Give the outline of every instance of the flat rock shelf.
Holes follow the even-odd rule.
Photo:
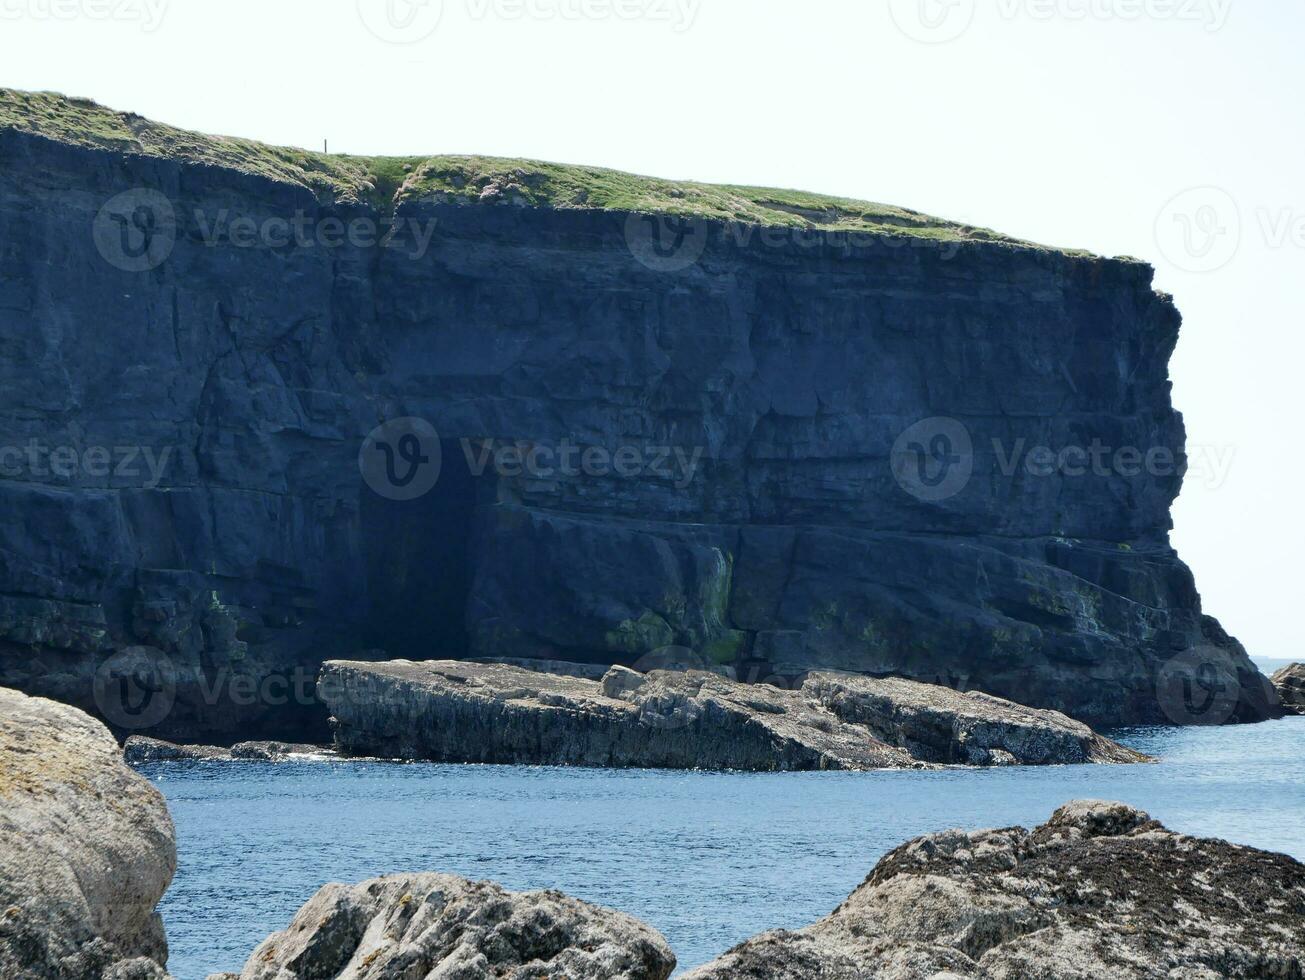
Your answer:
[[[903,680],[823,673],[811,674],[798,689],[746,684],[713,673],[661,671],[644,674],[616,666],[600,681],[531,671],[508,665],[399,661],[386,663],[328,662],[318,692],[331,711],[337,749],[347,755],[443,762],[764,771],[852,770],[970,766],[1145,762],[1147,757],[1096,734],[1085,725],[1053,711],[1031,709],[995,697]]]

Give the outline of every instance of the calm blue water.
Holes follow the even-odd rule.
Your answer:
[[[701,964],[760,930],[802,926],[828,913],[856,887],[886,850],[914,836],[951,827],[977,828],[1042,822],[1060,803],[1083,797],[1118,799],[1143,807],[1174,829],[1305,856],[1305,716],[1259,726],[1222,729],[1153,729],[1116,733],[1125,742],[1165,760],[1156,766],[1035,768],[981,771],[790,774],[763,775],[477,767],[326,761],[152,765],[142,769],[167,796],[179,831],[180,871],[162,906],[172,947],[171,969],[180,980],[197,980],[216,970],[237,970],[258,942],[284,925],[317,888],[330,881],[354,882],[388,872],[436,870],[498,881],[513,889],[554,888],[637,915],[664,932],[685,968]]]

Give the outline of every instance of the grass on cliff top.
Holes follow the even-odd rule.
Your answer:
[[[306,187],[323,199],[365,201],[384,209],[409,199],[437,195],[452,201],[509,200],[544,208],[572,208],[672,214],[755,225],[867,232],[950,241],[988,240],[1041,248],[985,229],[934,218],[908,209],[797,191],[664,180],[597,168],[478,156],[362,157],[271,146],[245,139],[199,134],[156,123],[134,114],[114,111],[89,100],[48,93],[29,93],[0,88],[0,129],[12,128],[73,145],[215,165]]]

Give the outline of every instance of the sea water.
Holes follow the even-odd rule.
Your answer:
[[[170,968],[178,980],[200,980],[216,970],[237,971],[260,940],[283,927],[320,886],[397,872],[438,871],[496,881],[514,890],[551,888],[643,918],[666,936],[684,968],[700,965],[761,930],[803,926],[827,914],[861,883],[885,851],[920,834],[946,829],[1038,824],[1069,799],[1117,799],[1145,809],[1176,831],[1220,838],[1305,858],[1305,716],[1261,725],[1231,728],[1137,729],[1113,733],[1117,739],[1163,760],[1159,764],[913,772],[750,774],[460,766],[307,759],[278,763],[173,763],[140,767],[166,795],[177,826],[180,870],[161,907],[171,944]]]

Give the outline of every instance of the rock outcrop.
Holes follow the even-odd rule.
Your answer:
[[[1294,664],[1275,673],[1272,678],[1272,683],[1282,704],[1288,711],[1298,714],[1305,714],[1305,664]]]
[[[1305,866],[1286,856],[1170,832],[1141,812],[1118,803],[1079,802],[1065,806],[1040,828],[933,834],[899,847],[882,860],[864,884],[829,917],[803,930],[769,932],[746,942],[713,963],[685,974],[685,980],[868,980],[875,978],[974,980],[1085,980],[1096,977],[1129,980],[1291,978],[1305,976]]]
[[[138,765],[165,762],[240,761],[283,761],[298,756],[322,756],[330,754],[332,750],[327,747],[303,744],[293,744],[271,741],[238,743],[230,748],[201,745],[180,745],[143,736],[130,736],[123,746],[124,760],[131,765]]]
[[[832,668],[975,689],[1105,726],[1192,720],[1158,693],[1166,672],[1195,656],[1219,658],[1233,693],[1212,720],[1255,721],[1279,712],[1241,646],[1204,615],[1192,576],[1169,545],[1170,506],[1180,489],[1185,437],[1167,376],[1181,318],[1146,264],[1041,247],[897,208],[778,191],[686,185],[578,168],[467,158],[384,160],[320,155],[186,133],[75,99],[0,92],[0,683],[80,705],[122,731],[192,742],[320,738],[327,715],[310,694],[321,662],[378,647],[390,658],[522,658],[628,665],[671,645],[758,679]]]
[[[616,666],[599,682],[505,666],[449,662],[417,663],[402,661],[382,664],[331,662],[325,665],[318,691],[331,710],[337,749],[348,755],[469,763],[748,770],[752,771],[898,768],[927,766],[1139,762],[1145,757],[1093,733],[1088,727],[1055,712],[1033,710],[983,694],[965,694],[916,682],[814,673],[799,690],[744,684],[712,673],[656,671],[646,675]]]
[[[174,829],[161,794],[124,764],[117,743],[103,725],[75,709],[0,688],[0,977],[27,980],[152,980],[163,977],[168,953],[162,923],[155,910],[177,867]]]
[[[652,928],[623,913],[593,906],[556,892],[511,893],[494,884],[437,874],[412,874],[378,878],[355,886],[327,885],[303,907],[285,931],[272,936],[256,949],[239,975],[239,980],[282,980],[287,977],[321,978],[350,977],[368,980],[405,980],[428,977],[455,980],[489,977],[520,980],[667,980],[677,963],[664,938]]]

